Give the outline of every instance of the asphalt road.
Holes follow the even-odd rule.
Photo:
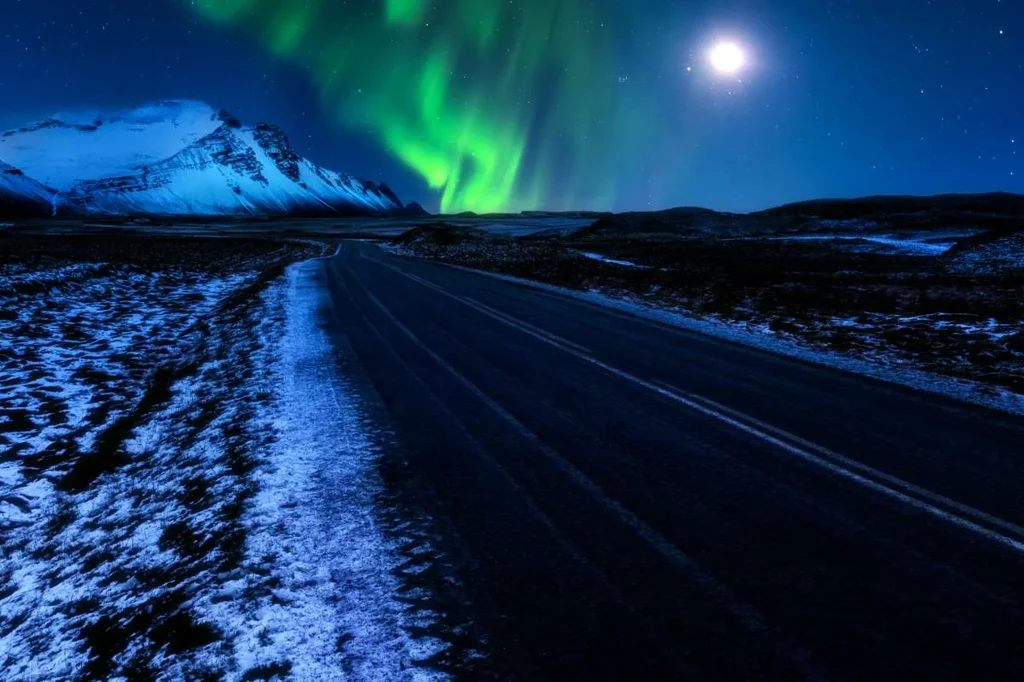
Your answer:
[[[496,667],[511,678],[565,680],[783,679],[1024,680],[1024,420],[663,326],[608,309],[466,271],[390,256],[369,243],[348,243],[324,265],[340,339],[355,357],[405,451],[411,473],[429,487],[452,534],[481,625],[488,631]]]

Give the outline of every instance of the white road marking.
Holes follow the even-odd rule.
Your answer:
[[[923,499],[936,505],[950,508],[965,516],[998,528],[1024,539],[1024,528],[942,495],[931,491],[850,458],[810,441],[702,396],[685,391],[664,382],[655,381],[660,385],[678,395],[702,403],[711,408],[733,416],[772,434],[779,436],[840,466],[853,470]]]
[[[480,457],[484,459],[512,489],[518,492],[524,502],[563,550],[591,571],[594,576],[624,609],[628,610],[657,642],[661,634],[649,626],[643,614],[638,612],[618,588],[611,581],[607,574],[580,550],[558,527],[548,513],[541,508],[534,497],[487,449],[467,428],[463,422],[444,401],[440,400],[427,383],[401,356],[384,334],[372,320],[366,317],[365,322],[384,346],[392,352],[405,370],[437,404],[439,409],[449,417]],[[356,282],[379,308],[383,304],[371,294],[364,284]],[[356,306],[353,295],[346,286],[345,293]],[[412,336],[419,347],[427,349],[418,337]],[[387,309],[381,308],[390,319],[395,320],[394,316]],[[684,664],[669,654],[678,667]],[[454,370],[442,361],[442,366],[450,371]]]
[[[457,296],[458,299],[483,313],[499,319],[509,325],[531,335],[542,337],[551,344],[573,349],[578,352],[590,354],[590,350],[583,346],[509,315],[480,302],[464,296]]]
[[[766,624],[764,619],[754,607],[743,601],[695,560],[635,514],[609,495],[580,469],[542,441],[536,434],[476,385],[430,348],[392,313],[373,293],[363,286],[366,295],[396,327],[459,383],[496,413],[524,438],[529,441],[568,477],[614,513],[639,536],[667,559],[686,571],[700,588],[714,597],[725,610],[738,620],[749,630],[777,642],[790,660],[801,667],[806,679],[816,680],[825,678],[811,663],[810,653],[801,645],[786,640],[780,632]],[[543,340],[557,346],[553,341]]]
[[[521,331],[541,339],[550,344],[564,346],[583,353],[590,353],[591,351],[585,347],[539,328],[531,324],[495,309],[483,303],[465,296],[455,295],[436,285],[414,274],[407,272],[381,261],[376,262],[414,281],[476,309],[480,312],[498,319],[507,325],[515,327]]]
[[[581,346],[464,296],[455,295],[422,278],[377,260],[382,265],[558,349],[634,384],[645,388],[754,437],[850,481],[1011,549],[1024,555],[1024,528],[903,480],[839,454],[699,395],[686,392],[659,382],[646,380],[619,369],[595,358]]]

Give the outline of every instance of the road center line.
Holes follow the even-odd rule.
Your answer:
[[[791,433],[721,404],[708,398],[688,392],[661,381],[655,381],[659,385],[680,396],[685,397],[742,420],[751,425],[780,437],[833,463],[900,489],[909,494],[919,497],[940,507],[946,507],[975,520],[998,528],[1020,538],[1024,538],[1024,528],[942,495],[931,491],[843,455]]]
[[[460,300],[483,313],[502,318],[505,323],[529,334],[543,336],[549,343],[573,349],[578,352],[589,354],[591,351],[584,346],[568,340],[504,313],[478,301],[459,295]]]
[[[385,263],[380,263],[386,267],[468,306],[488,316],[618,377],[723,423],[836,475],[876,492],[1018,552],[1024,555],[1024,528],[870,467],[744,414],[698,395],[689,393],[632,375],[573,347],[572,343],[557,336],[531,327],[506,313],[500,313],[470,298],[453,294],[430,282]],[[998,529],[989,528],[981,524],[988,524]]]
[[[776,629],[766,624],[764,618],[755,608],[738,597],[695,559],[687,554],[638,516],[612,497],[580,469],[546,444],[531,430],[475,384],[430,348],[403,323],[371,292],[364,286],[364,293],[399,330],[459,383],[496,413],[525,439],[530,442],[561,471],[611,511],[655,550],[690,575],[694,582],[750,631],[774,641],[790,660],[800,668],[808,680],[826,679],[811,661],[811,654],[803,645],[789,641]]]

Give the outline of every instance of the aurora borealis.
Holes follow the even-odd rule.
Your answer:
[[[197,0],[189,4],[211,21],[225,22],[251,34],[276,55],[299,62],[307,69],[322,97],[322,104],[344,126],[370,131],[388,151],[417,172],[432,189],[439,191],[442,212],[489,212],[527,208],[611,203],[613,173],[593,174],[594,167],[622,167],[639,131],[633,122],[646,109],[642,97],[626,101],[614,97],[615,38],[585,0],[520,0],[516,2],[399,0],[371,3],[339,3],[326,0]],[[557,157],[558,177],[552,171]]]
[[[3,0],[0,30],[0,130],[73,108],[126,108],[161,99],[199,99],[251,123],[263,121],[281,125],[301,154],[324,166],[388,183],[404,199],[418,201],[431,211],[644,210],[690,205],[738,212],[819,197],[1024,190],[1019,148],[1024,138],[1016,112],[1024,103],[1024,4],[1008,2],[829,0],[80,0]],[[713,46],[734,43],[744,51],[743,67],[735,73],[712,60]]]

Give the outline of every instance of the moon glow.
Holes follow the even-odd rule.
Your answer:
[[[746,56],[744,52],[736,43],[730,42],[720,42],[713,47],[708,55],[712,66],[718,73],[726,75],[734,75],[740,71],[746,64]]]

